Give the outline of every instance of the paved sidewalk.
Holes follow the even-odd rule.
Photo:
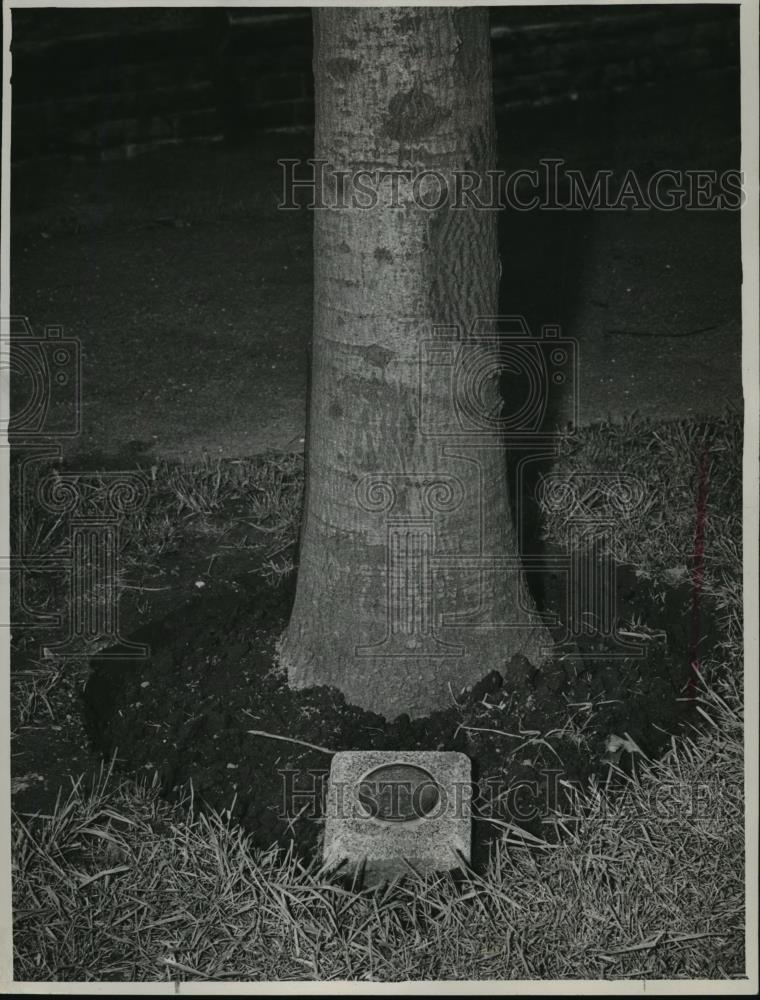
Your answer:
[[[174,149],[100,167],[43,165],[14,178],[14,235],[12,245],[12,310],[29,316],[36,333],[53,323],[81,341],[83,354],[83,427],[81,437],[67,445],[67,452],[131,463],[208,455],[245,456],[269,448],[300,448],[304,434],[308,347],[311,322],[311,214],[277,212],[281,156],[310,155],[308,138],[271,136],[250,149],[232,151],[218,145]],[[580,345],[580,422],[639,414],[660,418],[716,414],[741,400],[740,269],[739,216],[737,212],[644,212],[638,213],[512,212],[503,219],[504,310],[525,315],[533,327],[555,322]],[[601,108],[542,109],[500,125],[502,167],[535,166],[541,157],[560,156],[579,169],[723,168],[735,165],[737,138],[729,124],[732,93],[707,81],[705,93],[628,95]]]

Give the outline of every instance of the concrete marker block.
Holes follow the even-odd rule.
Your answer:
[[[408,874],[411,868],[421,873],[454,869],[469,861],[471,845],[471,762],[465,754],[454,752],[410,751],[344,751],[333,757],[328,783],[323,860],[325,867],[333,869],[344,863],[348,874],[363,869],[364,884],[373,885]]]

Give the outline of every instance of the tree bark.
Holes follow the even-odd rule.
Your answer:
[[[489,365],[488,350],[471,335],[475,319],[497,315],[499,268],[495,212],[436,203],[441,181],[427,176],[417,188],[401,184],[397,205],[389,204],[390,179],[376,207],[354,206],[315,210],[314,326],[306,494],[296,601],[279,653],[293,687],[333,684],[353,703],[391,716],[405,711],[414,717],[451,704],[461,690],[521,652],[538,665],[551,643],[536,615],[519,567],[490,566],[489,559],[516,555],[516,545],[508,498],[504,447],[491,435],[466,441],[444,435],[464,401],[454,385],[451,340],[462,341],[457,363],[472,364],[477,407],[499,409],[498,365]],[[327,161],[326,171],[437,171],[453,191],[454,171],[494,169],[495,153],[488,12],[483,8],[315,8],[316,159]],[[440,370],[428,366],[429,342],[437,337],[443,349]]]

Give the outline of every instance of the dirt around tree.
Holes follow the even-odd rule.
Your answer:
[[[150,644],[152,659],[139,661],[95,659],[84,695],[85,720],[95,747],[106,757],[117,754],[117,770],[150,779],[158,772],[164,793],[172,797],[191,786],[196,805],[208,804],[243,825],[261,848],[293,842],[304,859],[313,858],[320,842],[322,797],[332,751],[352,749],[414,749],[459,750],[471,756],[476,787],[475,859],[482,860],[490,836],[503,832],[505,823],[546,839],[554,836],[551,812],[564,806],[557,798],[565,784],[609,776],[611,764],[630,770],[638,753],[656,755],[671,733],[695,717],[685,691],[688,678],[687,589],[655,593],[629,570],[618,568],[618,608],[621,619],[642,615],[650,626],[643,659],[554,659],[538,671],[517,655],[469,689],[451,692],[451,708],[413,721],[406,714],[390,720],[347,704],[342,694],[330,686],[293,691],[276,663],[275,645],[289,614],[293,594],[287,584],[274,588],[251,576],[241,582],[238,601],[200,596],[157,623],[143,627],[131,638]],[[249,734],[249,730],[262,731],[288,740]]]

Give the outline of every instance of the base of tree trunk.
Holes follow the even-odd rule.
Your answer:
[[[512,594],[512,615],[499,620],[524,620],[526,625],[506,628],[481,625],[422,629],[413,627],[401,629],[383,613],[367,622],[366,605],[357,608],[358,586],[353,594],[336,592],[334,586],[311,602],[306,588],[300,589],[290,626],[280,641],[279,662],[287,672],[289,684],[296,690],[322,684],[339,688],[349,703],[391,719],[404,712],[414,719],[455,704],[464,688],[471,687],[495,670],[508,678],[507,664],[517,654],[538,668],[546,659],[553,645],[548,631],[522,611],[516,594]],[[339,616],[324,607],[324,601],[338,601]]]

